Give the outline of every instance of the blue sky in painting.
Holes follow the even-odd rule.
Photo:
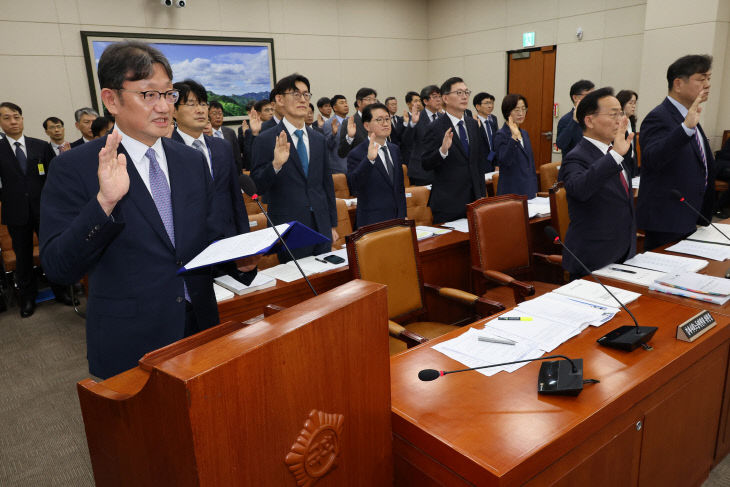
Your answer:
[[[215,93],[221,95],[227,95],[266,91],[271,89],[268,47],[264,46],[194,44],[153,43],[154,46],[162,51],[169,61],[173,70],[174,82],[189,78],[196,80]],[[93,41],[94,55],[97,65],[102,52],[112,42],[102,41]]]

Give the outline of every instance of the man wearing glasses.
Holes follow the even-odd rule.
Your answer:
[[[453,77],[445,81],[440,88],[441,97],[445,105],[445,114],[437,118],[429,125],[425,140],[422,163],[425,170],[434,170],[434,179],[429,204],[432,210],[434,223],[442,223],[466,217],[466,205],[486,195],[485,177],[487,160],[484,139],[480,136],[478,123],[471,117],[465,117],[465,111],[469,103],[471,92],[461,78]]]
[[[295,73],[279,80],[274,88],[277,104],[283,110],[283,117],[276,127],[261,132],[253,144],[253,162],[251,174],[259,192],[267,198],[269,215],[275,224],[297,221],[315,230],[325,236],[331,236],[333,242],[339,238],[336,231],[337,217],[332,177],[327,165],[327,150],[324,135],[306,126],[305,121],[311,97],[309,79]],[[330,252],[332,243],[327,243],[297,249],[292,252],[298,258]],[[279,259],[282,263],[291,260],[286,252],[279,252]]]
[[[630,173],[624,165],[624,157],[630,149],[633,133],[627,139],[625,135],[628,122],[611,88],[601,88],[586,95],[577,107],[577,120],[583,131],[583,136],[574,149],[564,156],[559,173],[559,180],[565,183],[570,218],[570,222],[565,239],[566,247],[572,250],[585,264],[592,271],[613,263],[620,263],[636,254],[636,227]],[[563,266],[573,278],[583,277],[587,273],[569,252],[563,254]]]
[[[90,372],[97,377],[107,378],[135,366],[144,354],[218,323],[218,315],[209,268],[178,274],[179,269],[221,235],[213,208],[214,189],[207,160],[201,152],[165,138],[172,121],[173,106],[180,94],[172,86],[172,72],[166,57],[155,48],[141,42],[125,41],[108,46],[100,58],[98,70],[102,101],[116,121],[115,132],[56,157],[41,198],[41,262],[50,279],[69,284],[88,274],[87,350]]]

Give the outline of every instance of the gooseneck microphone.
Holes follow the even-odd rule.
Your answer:
[[[591,277],[598,284],[627,312],[634,322],[634,326],[622,326],[610,332],[597,340],[600,345],[627,351],[632,351],[650,340],[658,329],[657,327],[651,327],[639,326],[638,322],[631,312],[587,267],[561,240],[556,230],[551,226],[547,226],[544,231],[547,237],[552,240],[554,244],[560,244],[580,265]]]
[[[242,191],[251,197],[257,204],[267,219],[268,223],[274,230],[278,238],[292,259],[301,274],[309,286],[314,295],[317,296],[318,294],[301,268],[297,260],[282,237],[275,225],[270,218],[268,214],[261,204],[256,189],[255,182],[248,176],[242,173],[239,177],[239,183]]]
[[[418,374],[420,381],[432,381],[444,375],[481,369],[513,364],[560,358],[564,360],[543,363],[538,376],[538,393],[543,394],[576,396],[583,390],[583,359],[571,359],[563,355],[553,355],[542,357],[487,365],[478,367],[449,371],[441,371],[433,369],[423,369]],[[584,382],[599,382],[592,379]]]
[[[730,242],[730,238],[723,232],[714,224],[703,215],[695,208],[685,199],[680,191],[676,189],[670,190],[670,194],[686,205],[688,207],[695,213],[704,221],[714,228]]]

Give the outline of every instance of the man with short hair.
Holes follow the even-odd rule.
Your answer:
[[[29,317],[34,313],[36,296],[38,292],[33,258],[34,235],[39,233],[41,198],[42,191],[51,161],[55,155],[49,143],[24,135],[24,122],[21,108],[12,102],[2,102],[0,106],[0,125],[7,136],[0,140],[0,180],[2,184],[0,195],[2,224],[7,225],[16,259],[15,276],[19,293],[20,317]],[[51,283],[57,301],[70,305],[73,304],[68,288]],[[48,280],[55,282],[50,275]]]
[[[69,143],[65,139],[65,130],[64,123],[60,118],[51,116],[44,120],[43,124],[44,130],[50,139],[50,144],[56,156],[61,152],[62,152],[71,148]]]
[[[357,215],[356,221],[358,227],[396,218],[407,218],[403,172],[398,163],[401,159],[397,145],[386,140],[391,131],[390,110],[386,105],[375,103],[367,106],[362,113],[363,126],[369,134],[367,139],[353,149],[348,156],[348,178],[351,186],[358,196]]]
[[[134,367],[144,354],[219,323],[210,267],[178,273],[179,269],[222,235],[214,203],[215,192],[207,161],[202,153],[166,138],[172,119],[172,109],[179,95],[172,85],[172,68],[160,50],[139,41],[111,43],[100,56],[98,73],[102,101],[116,121],[114,133],[59,155],[55,160],[42,196],[41,211],[41,260],[48,277],[70,284],[88,273],[89,291],[87,314],[87,353],[90,371],[95,376],[107,378]]]
[[[327,153],[324,136],[315,130],[306,127],[305,120],[311,95],[309,80],[302,75],[295,73],[279,80],[275,88],[277,105],[282,108],[284,118],[275,128],[261,132],[254,142],[254,157],[251,175],[260,193],[267,197],[269,215],[275,225],[295,220],[336,241],[338,237],[336,230],[337,220],[333,181],[327,165]],[[331,242],[325,243],[293,250],[293,254],[298,258],[331,251]],[[291,259],[286,252],[279,252],[279,258],[282,263]]]
[[[330,99],[333,112],[332,116],[324,123],[323,132],[325,136],[328,154],[328,162],[330,173],[338,173],[347,174],[347,157],[339,157],[339,143],[340,139],[338,133],[346,119],[349,110],[349,106],[347,100],[344,95],[336,94]]]
[[[391,132],[388,140],[396,144],[400,145],[401,141],[401,135],[404,129],[403,118],[397,115],[398,107],[398,103],[396,98],[391,96],[392,97],[387,97],[384,103],[388,110],[391,122]]]
[[[494,103],[495,99],[493,95],[485,92],[481,92],[474,96],[473,101],[474,106],[477,112],[477,117],[481,123],[480,130],[480,134],[484,139],[487,149],[487,168],[490,172],[494,170],[494,159],[496,155],[494,151],[493,140],[494,134],[499,130],[497,122],[496,116],[492,114],[494,107]]]
[[[235,132],[232,128],[223,126],[224,116],[223,107],[221,103],[216,100],[210,102],[208,113],[209,118],[213,131],[213,136],[217,138],[226,140],[231,148],[231,152],[234,158],[238,173],[240,173],[246,167],[250,168],[250,164],[245,163]]]
[[[576,119],[576,109],[582,98],[594,89],[594,84],[588,80],[579,80],[572,85],[570,89],[570,97],[573,104],[574,105],[570,112],[565,114],[558,122],[556,140],[556,146],[562,151],[562,157],[564,157],[582,140],[582,130]]]
[[[318,118],[321,118],[322,121],[325,122],[331,118],[333,110],[331,103],[331,100],[327,97],[321,97],[317,102],[317,108],[319,112]]]
[[[110,118],[102,116],[95,119],[91,124],[91,128],[93,139],[96,139],[104,136],[113,129],[114,125],[114,121]]]
[[[358,145],[367,138],[367,133],[362,124],[361,114],[363,109],[368,105],[377,102],[377,92],[371,88],[363,87],[357,91],[355,105],[357,109],[357,113],[347,119],[345,129],[341,131],[338,151],[338,155],[342,158],[346,158],[350,150],[354,147]]]
[[[477,121],[465,114],[470,98],[471,92],[460,77],[452,77],[444,82],[439,91],[445,106],[445,114],[429,124],[425,140],[422,160],[424,169],[434,171],[433,183],[429,203],[433,216],[434,223],[444,223],[466,217],[466,205],[486,195],[485,175],[487,171],[486,162],[486,147],[480,134]]]
[[[74,115],[76,123],[75,124],[76,128],[81,132],[82,136],[78,139],[70,144],[72,148],[76,147],[93,139],[93,135],[91,131],[91,124],[99,115],[95,110],[89,107],[85,107],[75,111]]]
[[[613,263],[620,263],[634,255],[636,251],[636,228],[630,172],[623,164],[625,156],[630,149],[633,134],[627,139],[625,135],[628,120],[621,110],[621,105],[615,97],[611,88],[601,88],[585,95],[576,110],[576,118],[583,131],[583,138],[563,159],[558,177],[565,185],[570,221],[565,240],[566,246],[592,271]],[[587,274],[579,262],[568,252],[564,251],[562,264],[574,280]]]
[[[706,55],[688,55],[680,58],[670,65],[667,71],[668,96],[645,117],[641,125],[639,144],[641,152],[641,185],[637,207],[637,226],[645,231],[645,249],[650,250],[670,242],[682,239],[695,231],[697,225],[707,225],[686,204],[672,195],[672,190],[678,190],[687,203],[698,210],[709,220],[713,211],[715,173],[713,155],[705,134],[699,122],[703,103],[708,99],[711,83],[712,56]]]
[[[442,109],[442,98],[440,88],[435,85],[428,85],[421,90],[420,99],[425,106],[418,116],[412,116],[408,126],[409,129],[413,130],[413,134],[403,134],[403,138],[412,137],[410,156],[408,163],[408,174],[411,185],[420,186],[432,184],[434,176],[433,171],[425,169],[422,162],[424,147],[428,142],[426,138],[429,126],[436,120],[437,120]]]

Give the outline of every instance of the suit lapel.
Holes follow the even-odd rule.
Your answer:
[[[14,148],[10,145],[10,141],[4,137],[0,142],[0,150],[3,152],[2,157],[6,159],[9,163],[9,167],[12,167],[15,172],[22,177],[23,175],[22,171],[15,155]]]
[[[671,115],[675,122],[679,124],[683,123],[684,119],[678,109],[674,105],[667,97],[663,103],[665,104],[668,111]],[[702,158],[702,154],[700,153],[700,149],[697,143],[696,136],[693,135],[690,143],[696,156],[697,156],[697,161],[704,170],[705,167]],[[697,128],[700,132],[702,140],[704,140],[704,135],[698,123]]]
[[[171,201],[173,216],[173,222],[175,237],[175,247],[182,248],[182,245],[186,240],[185,228],[188,226],[181,224],[186,216],[181,213],[185,207],[187,187],[186,188],[185,180],[190,174],[184,166],[186,162],[184,156],[179,154],[179,148],[169,144],[163,137],[162,145],[166,155],[170,183],[171,195]]]

